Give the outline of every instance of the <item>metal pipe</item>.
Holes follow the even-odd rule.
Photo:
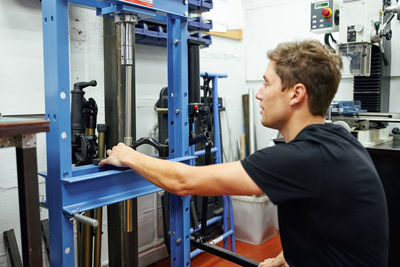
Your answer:
[[[87,215],[76,214],[72,217],[78,221],[77,228],[78,226],[78,239],[79,249],[78,247],[79,252],[78,265],[81,267],[90,267],[92,264],[92,239],[91,226],[95,227],[98,226],[98,221],[92,218],[93,214],[93,210],[89,210],[84,213]]]
[[[105,124],[99,124],[97,125],[98,137],[98,156],[99,160],[101,160],[105,158],[105,136],[107,129],[107,125]]]
[[[194,156],[198,156],[197,157],[205,155],[205,151],[204,149],[202,150],[196,151],[194,152]],[[213,147],[211,150],[211,153],[215,153],[219,150],[218,149],[217,147]]]
[[[95,237],[94,246],[94,261],[93,266],[96,267],[100,267],[101,265],[101,244],[102,224],[102,217],[103,215],[102,210],[103,208],[101,207],[96,209],[95,210],[95,214],[94,216],[95,218],[99,223],[95,230],[95,234],[94,239]]]
[[[125,120],[124,124],[125,126],[124,139],[124,143],[129,146],[133,143],[132,134],[132,123],[131,125],[132,117],[132,90],[133,92],[132,79],[133,67],[131,66],[126,66],[125,69],[125,78],[126,76],[125,83]]]
[[[255,140],[254,121],[254,97],[252,88],[249,88],[249,131],[249,154],[253,154],[255,151]]]
[[[84,215],[78,214],[74,214],[72,218],[80,222],[88,225],[93,227],[97,227],[98,225],[98,221],[94,219]]]
[[[222,218],[222,216],[216,216],[208,220],[207,221],[207,226],[214,224],[216,222],[221,220]],[[190,234],[192,234],[199,231],[201,228],[202,224],[199,224],[197,229],[195,229],[191,228],[190,230]]]
[[[222,148],[221,137],[220,132],[221,134],[220,122],[219,109],[218,92],[218,88],[217,77],[212,78],[213,100],[213,111],[214,131],[214,144],[217,149],[216,154],[216,162],[214,163],[222,163]]]
[[[232,231],[234,228],[234,222],[233,209],[232,200],[230,196],[226,196],[227,202],[228,200],[229,212],[229,220],[230,228]],[[236,251],[235,244],[235,235],[234,231],[233,231],[231,237],[231,251],[234,252]]]

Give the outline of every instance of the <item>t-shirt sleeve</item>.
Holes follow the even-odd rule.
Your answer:
[[[256,152],[241,161],[243,167],[256,184],[266,193],[273,203],[277,204],[296,199],[311,199],[317,196],[320,190],[322,177],[321,156],[317,148],[298,144],[288,143],[266,148]]]

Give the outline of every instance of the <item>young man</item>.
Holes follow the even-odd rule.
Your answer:
[[[335,94],[341,77],[340,72],[342,65],[340,57],[330,54],[318,41],[301,41],[303,42],[282,43],[268,53],[270,61],[264,75],[265,82],[256,94],[256,98],[260,101],[262,124],[267,127],[278,129],[285,139],[285,144],[259,150],[244,160],[231,163],[197,167],[153,158],[135,151],[121,143],[106,152],[110,156],[98,165],[111,164],[117,166],[128,166],[157,186],[178,195],[257,195],[265,192],[278,207],[279,221],[283,252],[275,258],[265,260],[259,266],[369,266],[373,267],[386,266],[388,246],[388,225],[386,201],[382,185],[372,162],[367,152],[357,140],[342,127],[332,124],[325,124],[325,113]]]

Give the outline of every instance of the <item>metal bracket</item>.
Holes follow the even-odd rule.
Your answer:
[[[11,147],[31,148],[35,148],[36,146],[36,135],[34,134],[29,134],[31,135],[13,136],[0,136],[0,148]]]

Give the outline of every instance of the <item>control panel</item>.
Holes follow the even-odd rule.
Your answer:
[[[326,33],[335,32],[339,30],[339,0],[311,0],[310,29],[313,32],[322,33]]]

